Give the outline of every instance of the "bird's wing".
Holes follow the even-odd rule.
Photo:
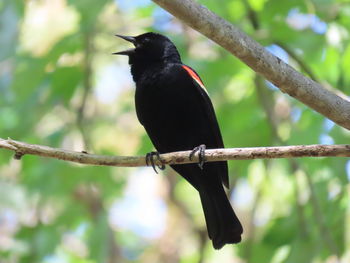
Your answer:
[[[199,94],[201,99],[202,111],[203,114],[206,114],[209,121],[209,125],[207,126],[211,129],[211,133],[215,138],[216,148],[224,148],[224,145],[220,129],[218,124],[213,106],[208,93],[201,79],[194,69],[186,65],[182,65],[183,70],[187,73],[188,76],[192,79],[194,86]],[[229,183],[228,172],[227,162],[222,162],[219,168],[223,170],[220,173],[223,184],[227,187],[229,187]]]

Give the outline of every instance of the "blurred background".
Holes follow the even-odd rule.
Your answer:
[[[0,263],[33,262],[54,263],[71,262],[84,263],[107,262],[247,262],[251,263],[308,262],[350,262],[350,211],[349,194],[350,162],[345,158],[310,158],[279,160],[230,161],[230,199],[244,226],[243,242],[237,245],[228,245],[216,252],[208,241],[204,219],[198,195],[193,188],[169,168],[160,174],[155,174],[151,168],[92,167],[33,156],[24,156],[21,161],[14,160],[11,152],[0,149]],[[155,31],[167,35],[175,42],[185,63],[195,68],[202,78],[215,106],[226,147],[272,146],[276,145],[349,143],[350,133],[277,89],[216,44],[186,26],[153,3],[145,0],[1,0],[0,6],[0,137],[91,153],[117,155],[143,155],[154,149],[134,114],[134,88],[126,57],[112,56],[110,53],[127,49],[131,44],[114,37],[114,34],[135,35],[149,31]],[[226,0],[200,0],[199,2],[239,27],[263,45],[270,51],[302,72],[342,96],[350,93],[350,2],[346,0]]]

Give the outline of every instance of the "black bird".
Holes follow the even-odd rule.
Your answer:
[[[131,73],[136,84],[135,104],[138,119],[145,129],[155,147],[159,153],[198,149],[203,153],[205,146],[209,149],[214,148],[223,148],[224,146],[221,134],[211,101],[201,79],[193,69],[183,64],[175,45],[166,37],[160,34],[150,32],[135,37],[115,35],[134,44],[134,48],[112,54],[127,55],[131,66]],[[188,181],[199,193],[205,217],[209,237],[212,241],[215,249],[220,249],[226,244],[237,243],[241,241],[241,235],[243,231],[241,224],[234,212],[224,190],[223,185],[229,186],[227,162],[208,162],[203,166],[195,164],[174,165],[170,166]]]

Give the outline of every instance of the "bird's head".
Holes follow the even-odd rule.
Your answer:
[[[115,35],[121,38],[132,43],[135,47],[127,50],[113,53],[113,54],[118,55],[125,55],[129,56],[129,64],[133,65],[138,63],[145,64],[150,64],[160,62],[181,62],[179,54],[174,44],[167,37],[157,33],[150,32],[135,36],[131,36]]]

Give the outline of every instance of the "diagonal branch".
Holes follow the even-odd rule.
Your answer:
[[[350,157],[350,145],[299,145],[295,146],[263,147],[238,148],[216,149],[208,149],[205,153],[206,162],[232,160],[270,159],[277,158],[317,157]],[[92,165],[127,167],[135,167],[146,166],[145,156],[111,156],[91,154],[84,151],[80,152],[27,143],[22,142],[9,139],[0,139],[0,148],[10,150],[15,152],[15,158],[19,159],[26,154],[40,156],[78,163]],[[192,151],[181,151],[177,152],[160,154],[160,160],[154,163],[162,165],[194,163],[198,162],[198,156],[190,160],[189,156]]]
[[[281,91],[286,93],[343,127],[350,129],[350,103],[332,92],[324,88],[318,83],[303,75],[287,64],[266,50],[266,49],[229,22],[218,16],[203,6],[192,0],[152,0],[157,4],[193,28],[214,41],[223,47],[241,60],[255,71],[277,86]]]

